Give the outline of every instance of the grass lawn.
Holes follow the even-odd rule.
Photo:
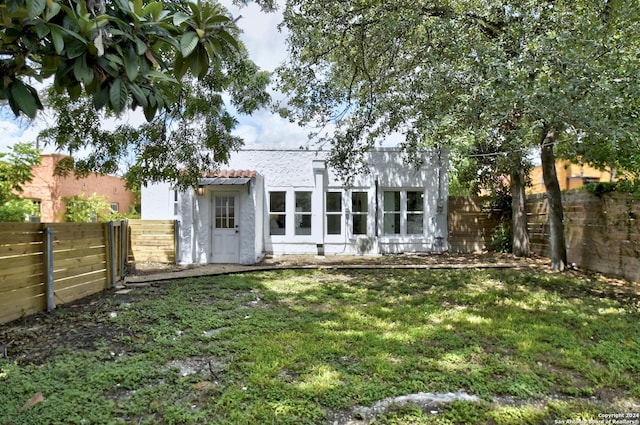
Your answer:
[[[637,297],[615,295],[606,283],[593,278],[508,270],[428,271],[397,270],[276,271],[180,280],[137,289],[126,295],[106,293],[57,310],[51,318],[43,315],[0,327],[0,340],[16,340],[8,349],[9,359],[0,359],[0,424],[198,424],[322,424],[331,423],[420,424],[539,424],[560,421],[604,421],[604,414],[626,414],[630,420],[640,420],[640,311]],[[386,398],[412,393],[465,393],[478,397],[478,401],[394,405],[375,415],[359,406],[369,407]],[[24,403],[40,391],[45,400],[28,408]]]

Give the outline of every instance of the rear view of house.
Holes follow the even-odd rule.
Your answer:
[[[149,185],[142,189],[142,219],[176,219],[180,221],[179,248],[178,258],[180,263],[257,263],[265,254],[362,255],[419,252],[443,252],[447,246],[447,156],[443,150],[424,151],[421,156],[421,166],[410,165],[399,150],[379,149],[367,154],[368,174],[356,176],[347,187],[327,165],[327,151],[281,150],[243,150],[232,154],[227,168],[202,177],[196,189],[180,192],[165,183]]]

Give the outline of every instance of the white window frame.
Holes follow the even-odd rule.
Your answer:
[[[294,193],[294,235],[297,236],[310,237],[313,233],[313,221],[312,217],[313,209],[313,190],[295,190]],[[309,198],[309,210],[307,211],[298,210],[298,194],[308,194]],[[309,223],[308,233],[297,233],[300,231],[297,229],[303,229],[297,225],[302,222],[304,217],[308,217]]]
[[[373,224],[372,210],[374,203],[371,195],[371,191],[367,188],[355,188],[348,191],[348,193],[346,201],[348,205],[348,219],[345,226],[350,238],[354,239],[359,237],[372,236],[374,227]],[[353,212],[353,193],[365,193],[367,201],[367,212]],[[366,232],[357,234],[353,232],[354,219],[354,215],[361,216],[366,216]]]
[[[426,212],[425,213],[427,195],[424,188],[382,188],[382,199],[381,236],[385,238],[423,238],[425,234],[427,223],[425,222]],[[384,197],[387,192],[400,192],[400,209],[399,213],[400,219],[400,228],[399,233],[385,233],[384,219],[386,214],[397,214],[398,211],[385,210]],[[415,192],[422,193],[422,211],[408,211],[408,192]],[[408,233],[408,215],[422,215],[422,233]]]
[[[267,228],[268,230],[268,235],[271,237],[286,237],[288,229],[288,224],[290,220],[288,216],[287,205],[291,203],[288,198],[288,191],[284,189],[275,188],[267,190],[268,206],[268,214],[269,220]],[[271,221],[273,215],[284,216],[285,221],[284,226],[284,233],[271,234]],[[284,193],[284,211],[277,211],[273,210],[271,203],[271,193]]]
[[[343,240],[342,239],[346,233],[346,228],[347,224],[345,218],[346,205],[345,204],[346,192],[340,189],[328,189],[324,194],[325,199],[324,200],[325,209],[324,214],[324,222],[325,236],[326,240],[337,239]],[[329,211],[327,198],[330,193],[338,193],[340,196],[340,211]],[[340,224],[340,233],[329,233],[329,217],[337,217]]]

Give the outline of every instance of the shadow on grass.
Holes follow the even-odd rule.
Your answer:
[[[635,329],[639,316],[633,303],[607,295],[598,282],[572,279],[562,276],[500,270],[472,271],[344,271],[280,271],[186,280],[163,284],[160,296],[155,288],[142,289],[130,302],[107,305],[119,313],[104,325],[126,330],[120,338],[107,340],[90,352],[62,354],[39,368],[1,363],[6,390],[0,390],[0,397],[7,397],[11,423],[42,418],[45,406],[37,406],[22,414],[13,414],[36,387],[59,390],[55,412],[99,422],[106,418],[116,422],[165,423],[325,423],[328,419],[349,416],[355,406],[369,406],[384,398],[420,392],[434,393],[464,391],[483,398],[483,404],[457,403],[430,409],[398,408],[377,419],[381,423],[467,423],[472,416],[475,423],[539,423],[574,417],[597,418],[597,413],[638,401],[640,386],[635,378],[640,371],[640,340]],[[210,365],[183,376],[178,366],[180,361]],[[60,374],[68,387],[51,385]],[[80,369],[68,369],[74,361]]]

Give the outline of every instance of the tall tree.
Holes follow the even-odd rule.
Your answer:
[[[290,95],[287,113],[301,124],[337,122],[337,131],[325,140],[332,145],[335,162],[349,172],[355,156],[394,132],[404,133],[409,149],[429,143],[447,144],[454,149],[464,140],[487,144],[491,155],[506,157],[504,172],[509,174],[517,200],[514,204],[514,219],[522,218],[523,170],[526,165],[526,152],[532,147],[545,148],[542,165],[549,166],[556,143],[575,143],[586,134],[598,145],[607,143],[605,136],[616,129],[619,118],[632,115],[623,99],[632,99],[639,91],[637,81],[630,79],[630,71],[638,66],[638,0],[623,2],[614,0],[603,3],[577,1],[500,1],[471,0],[378,2],[374,0],[329,3],[318,0],[288,0],[283,24],[289,29],[290,58],[279,71],[281,88]],[[551,257],[554,268],[563,269],[566,263],[565,243],[558,239]],[[550,180],[547,185],[550,204],[562,206],[560,195]],[[554,237],[563,232],[561,218],[553,226]],[[625,126],[629,135],[639,135],[636,123]],[[616,105],[616,112],[601,116],[611,101]],[[623,70],[614,61],[624,57]]]
[[[242,141],[229,133],[237,123],[222,98],[226,93],[239,113],[249,114],[270,101],[266,88],[270,77],[253,63],[239,39],[239,30],[233,17],[215,0],[181,0],[168,2],[137,0],[10,0],[0,5],[0,70],[3,77],[0,86],[0,100],[6,99],[16,114],[23,113],[32,117],[43,107],[40,94],[29,83],[30,79],[52,81],[52,89],[44,102],[56,112],[55,126],[42,133],[43,140],[71,153],[89,152],[74,164],[62,162],[61,173],[73,166],[79,174],[91,172],[114,173],[126,166],[130,185],[162,180],[177,182],[182,186],[193,185],[201,173],[225,161],[229,152],[239,147]],[[123,125],[113,131],[106,131],[101,124],[104,118],[141,107],[148,122],[138,127]],[[273,0],[259,0],[264,11],[274,8]]]

